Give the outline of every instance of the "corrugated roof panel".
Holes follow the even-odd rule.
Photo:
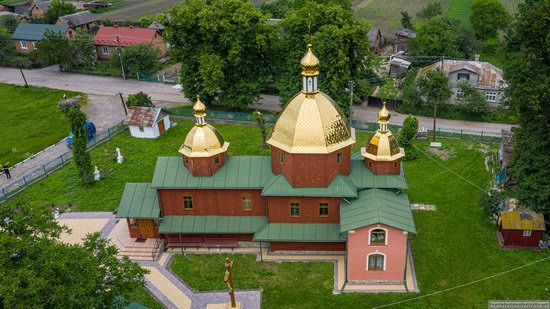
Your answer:
[[[339,232],[340,228],[338,224],[314,224],[292,223],[269,223],[264,228],[259,230],[254,236],[254,240],[269,241],[281,241],[285,242],[289,241],[304,242],[339,242],[346,241],[346,235]]]
[[[158,202],[157,191],[148,184],[146,183],[127,183],[117,210],[117,218],[159,218],[160,210]]]
[[[167,216],[161,220],[159,231],[162,233],[187,233],[191,234],[212,233],[243,233],[248,234],[255,233],[267,224],[267,218],[264,216]]]

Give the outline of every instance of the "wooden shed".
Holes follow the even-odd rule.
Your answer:
[[[505,247],[538,247],[540,238],[545,228],[544,216],[529,209],[524,208],[519,210],[504,211],[500,213],[500,219],[499,232],[501,244]]]
[[[124,122],[129,128],[132,136],[140,138],[157,138],[172,126],[169,117],[169,116],[165,111],[158,107],[145,107],[135,106],[128,109],[129,110]]]

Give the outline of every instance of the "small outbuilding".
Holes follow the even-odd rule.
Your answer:
[[[515,210],[505,211],[500,212],[499,236],[499,240],[504,247],[538,247],[541,236],[545,228],[544,216],[529,209],[525,208],[519,208]]]
[[[139,138],[156,138],[170,128],[171,124],[168,114],[159,107],[130,107],[128,114],[124,122],[129,128],[132,136]]]

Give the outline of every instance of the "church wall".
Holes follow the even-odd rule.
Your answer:
[[[309,197],[268,197],[268,221],[271,223],[339,223],[340,217],[340,213],[339,209],[341,198]],[[319,202],[329,202],[329,216],[319,216]],[[291,216],[290,204],[294,202],[300,203],[300,216]]]
[[[348,268],[348,280],[354,280],[358,281],[369,280],[385,280],[400,281],[404,280],[404,272],[405,274],[408,235],[401,230],[382,224],[376,224],[357,229],[353,233],[348,231],[348,260],[347,264]],[[368,271],[367,268],[369,254],[374,254],[379,253],[385,255],[385,270],[381,271]],[[373,245],[369,244],[370,230],[380,228],[387,230],[387,245]]]
[[[272,147],[272,172],[275,174],[283,174],[293,187],[327,187],[338,174],[348,175],[351,171],[351,145],[328,154],[294,154],[285,152],[275,147]],[[284,152],[284,162],[279,162],[279,153]],[[341,163],[337,162],[338,153],[341,153]]]
[[[222,153],[211,157],[201,158],[196,158],[198,157],[193,158],[182,156],[183,163],[194,176],[211,176],[224,164],[225,160],[226,153],[224,152]],[[216,158],[220,161],[216,164]]]
[[[394,161],[376,161],[366,158],[365,157],[364,163],[365,161],[365,166],[378,175],[400,174],[401,164],[399,159],[398,159]]]
[[[261,194],[261,190],[251,189],[158,189],[163,216],[174,215],[184,215],[203,216],[207,215],[230,216],[265,216],[265,201]],[[246,196],[250,197],[252,204],[252,210],[243,210],[242,198]],[[184,209],[184,205],[183,200],[184,196],[191,196],[193,203],[193,209]]]
[[[227,241],[235,241],[250,242],[253,238],[253,234],[165,234],[164,237],[168,244],[169,245],[179,244],[181,239],[181,243],[185,243],[189,246],[195,243],[199,244],[206,243],[211,243]]]
[[[271,250],[274,251],[346,251],[346,242],[271,242]]]

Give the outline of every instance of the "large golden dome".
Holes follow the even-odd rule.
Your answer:
[[[291,99],[285,106],[280,116],[272,130],[267,143],[284,151],[291,153],[329,153],[355,143],[355,132],[349,125],[347,120],[343,113],[336,103],[327,95],[321,92],[306,95],[304,92],[300,92]]]
[[[197,96],[197,100],[193,107],[195,112],[196,122],[195,126],[189,131],[182,146],[180,147],[179,152],[185,156],[190,157],[210,157],[227,151],[229,143],[225,142],[220,133],[212,126],[206,123],[205,117],[206,113],[206,106],[201,101],[199,96]]]

